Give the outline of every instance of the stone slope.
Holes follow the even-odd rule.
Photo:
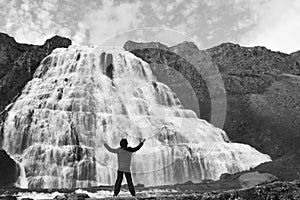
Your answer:
[[[294,56],[278,52],[274,52],[262,47],[248,48],[233,44],[227,43],[207,50],[211,56],[213,61],[219,68],[225,81],[225,85],[227,94],[228,111],[224,128],[232,140],[247,143],[270,155],[275,159],[299,148],[300,140],[298,131],[300,127],[300,75],[300,67],[299,63]]]

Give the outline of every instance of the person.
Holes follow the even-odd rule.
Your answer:
[[[137,151],[143,146],[145,139],[142,139],[139,145],[133,148],[132,147],[128,147],[128,143],[127,139],[121,139],[120,143],[120,147],[115,149],[110,147],[106,142],[104,142],[104,146],[109,152],[117,154],[118,162],[117,178],[115,184],[114,192],[114,196],[117,196],[119,193],[121,188],[121,184],[123,179],[123,174],[125,174],[129,190],[132,196],[136,195],[132,180],[130,167],[131,163],[131,159],[132,153],[133,153]]]

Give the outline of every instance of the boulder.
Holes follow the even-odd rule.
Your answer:
[[[273,182],[278,180],[278,178],[273,175],[269,173],[260,173],[256,171],[254,172],[250,172],[242,174],[239,178],[239,182],[242,188],[246,188],[251,187],[264,183],[268,183]]]
[[[0,150],[0,186],[11,186],[18,180],[19,174],[19,167],[17,163],[7,154],[5,150],[1,149]]]
[[[223,173],[222,175],[221,173],[220,180],[225,180],[232,175],[229,173]]]
[[[84,193],[71,193],[69,194],[59,195],[53,198],[56,200],[83,200],[91,198],[86,194]]]

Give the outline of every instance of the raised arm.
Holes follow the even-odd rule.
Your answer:
[[[132,148],[127,149],[131,152],[136,152],[137,151],[143,146],[145,139],[143,139],[138,146],[137,146],[133,148]]]
[[[106,143],[104,143],[104,147],[110,152],[113,153],[117,153],[117,149],[112,148]]]

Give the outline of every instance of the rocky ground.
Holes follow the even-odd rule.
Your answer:
[[[300,199],[300,180],[297,181],[287,182],[278,181],[277,177],[266,173],[259,173],[253,170],[236,173],[232,175],[228,174],[222,174],[219,181],[205,180],[201,183],[195,183],[189,182],[181,184],[152,187],[145,187],[141,185],[136,186],[137,195],[138,199],[143,199],[147,200],[152,199],[163,199],[167,200],[172,199],[188,199],[217,200],[255,200]],[[67,200],[90,199],[108,199],[112,198],[113,192],[113,186],[100,186],[98,187],[76,189],[22,189],[14,187],[4,187],[0,188],[0,199],[9,199],[13,200],[17,198],[20,199],[54,199]],[[127,186],[123,185],[118,199],[133,199],[129,194]]]
[[[284,182],[276,181],[274,182],[265,184],[247,188],[231,189],[227,190],[223,189],[216,189],[218,183],[210,182],[212,183],[190,184],[186,184],[170,186],[163,186],[155,188],[137,188],[137,195],[138,199],[150,200],[151,199],[163,199],[167,200],[172,199],[185,200],[189,199],[214,200],[277,200],[281,199],[290,200],[295,200],[300,199],[300,181]],[[0,199],[6,199],[10,200],[19,199],[27,200],[32,199],[53,199],[68,200],[91,199],[110,199],[112,194],[112,187],[99,187],[95,188],[92,188],[80,190],[68,190],[64,189],[56,190],[43,190],[41,189],[37,191],[13,188],[0,188]],[[123,191],[118,199],[133,199],[128,193],[128,191]]]

